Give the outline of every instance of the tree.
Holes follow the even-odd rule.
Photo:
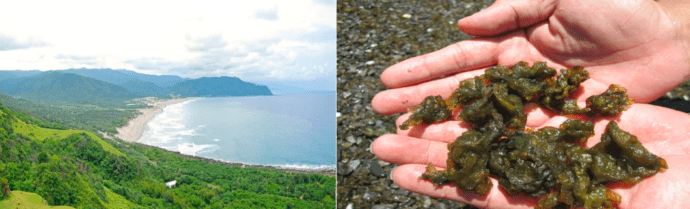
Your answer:
[[[38,162],[40,163],[44,163],[48,161],[48,154],[44,151],[43,151],[39,153],[38,158]]]
[[[2,185],[2,192],[3,196],[2,196],[3,198],[9,196],[11,193],[9,186],[9,184],[8,180],[3,178],[1,181]]]

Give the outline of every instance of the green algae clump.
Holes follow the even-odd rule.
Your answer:
[[[489,176],[498,178],[499,185],[510,194],[522,193],[534,197],[541,196],[537,208],[551,208],[559,206],[570,206],[590,208],[613,208],[620,204],[620,196],[603,185],[609,182],[635,183],[646,177],[668,168],[666,161],[645,149],[635,136],[620,129],[615,121],[609,122],[600,142],[590,149],[583,147],[587,140],[594,135],[593,123],[576,120],[567,120],[558,127],[545,127],[538,130],[525,129],[527,116],[524,112],[524,104],[531,102],[561,114],[582,114],[589,117],[606,116],[616,116],[634,102],[627,96],[625,88],[613,84],[602,94],[588,97],[585,108],[578,107],[575,101],[568,99],[590,75],[587,71],[578,66],[560,71],[560,75],[556,76],[556,70],[547,66],[543,61],[530,66],[525,62],[520,62],[511,67],[498,66],[487,69],[485,74],[460,82],[459,87],[445,101],[439,96],[428,96],[422,104],[411,108],[412,116],[399,127],[403,130],[415,125],[437,123],[450,119],[452,111],[462,107],[458,119],[471,124],[473,129],[466,131],[448,146],[449,151],[446,170],[438,171],[431,163],[427,167],[427,171],[421,176],[437,185],[452,183],[465,190],[482,195],[487,194],[493,186]]]

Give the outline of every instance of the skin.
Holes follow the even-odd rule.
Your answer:
[[[409,59],[388,68],[381,75],[381,82],[392,89],[381,92],[374,97],[372,104],[375,111],[384,114],[404,112],[410,107],[421,102],[426,95],[440,95],[446,98],[458,85],[460,81],[483,73],[484,69],[493,65],[512,65],[519,61],[546,61],[549,66],[558,69],[580,65],[589,71],[591,78],[583,83],[584,90],[577,100],[584,101],[588,96],[605,91],[610,84],[614,83],[627,88],[630,96],[640,103],[651,102],[690,77],[690,62],[688,34],[683,21],[679,21],[674,12],[665,12],[664,6],[651,1],[600,1],[590,0],[574,1],[528,1],[499,1],[487,9],[459,21],[458,25],[463,32],[480,37],[454,44],[432,53]],[[680,6],[671,5],[675,10]]]
[[[480,37],[457,43],[432,53],[406,60],[386,69],[381,76],[383,84],[392,88],[376,95],[372,101],[373,109],[382,114],[400,113],[419,103],[428,95],[441,95],[446,99],[462,80],[481,74],[490,65],[512,65],[518,61],[546,61],[549,66],[559,69],[580,65],[590,72],[590,79],[582,84],[581,90],[575,97],[583,108],[587,96],[601,93],[612,83],[626,87],[630,96],[637,102],[644,103],[652,101],[690,77],[688,25],[690,6],[686,2],[620,1],[498,1],[485,10],[459,21],[458,26],[463,32]],[[589,119],[581,116],[576,118],[594,121],[596,135],[588,140],[589,148],[597,143],[608,121],[616,120],[622,129],[636,135],[648,150],[668,161],[669,169],[632,185],[610,184],[606,185],[622,196],[621,208],[682,208],[690,203],[690,165],[687,160],[690,155],[690,116],[682,112],[645,104],[635,104],[617,117]],[[379,137],[372,145],[372,152],[380,159],[401,165],[392,172],[391,177],[402,188],[421,194],[463,202],[485,208],[532,208],[538,199],[519,195],[508,195],[498,187],[497,181],[493,178],[494,188],[485,196],[475,195],[458,189],[452,184],[436,187],[430,181],[419,179],[428,163],[433,163],[439,169],[444,169],[448,151],[446,145],[471,127],[459,121],[449,121],[440,123],[420,126]],[[567,118],[529,104],[525,111],[529,114],[527,127],[538,128],[548,126],[557,127]],[[398,119],[397,126],[409,117],[409,112]]]

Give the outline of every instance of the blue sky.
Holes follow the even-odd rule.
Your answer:
[[[258,1],[112,1],[107,3],[87,1],[17,1],[0,5],[0,70],[52,70],[74,68],[104,68],[133,70],[141,73],[175,75],[190,78],[209,76],[235,76],[254,83],[294,86],[306,89],[335,91],[336,64],[336,0],[299,0],[279,1],[262,0]]]

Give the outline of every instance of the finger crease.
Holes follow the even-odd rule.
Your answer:
[[[510,4],[509,5],[512,10],[513,10],[514,14],[515,22],[514,20],[515,24],[515,29],[520,28],[521,28],[520,19],[520,17],[518,11],[515,7],[514,5]]]
[[[431,69],[430,66],[431,63],[430,62],[428,58],[428,54],[424,54],[426,55],[421,56],[422,60],[422,69],[423,73],[427,73],[423,77],[431,79],[436,79],[437,77],[436,75],[432,73],[429,69]]]
[[[426,164],[427,164],[431,163],[430,159],[432,158],[430,156],[432,152],[431,151],[431,141],[427,141],[427,148],[426,161],[425,159]]]
[[[465,53],[462,52],[464,52],[463,48],[459,46],[460,44],[460,42],[457,43],[453,45],[455,49],[452,58],[453,56],[456,71],[458,72],[462,72],[466,70],[467,66],[466,62],[467,62],[468,59]]]

